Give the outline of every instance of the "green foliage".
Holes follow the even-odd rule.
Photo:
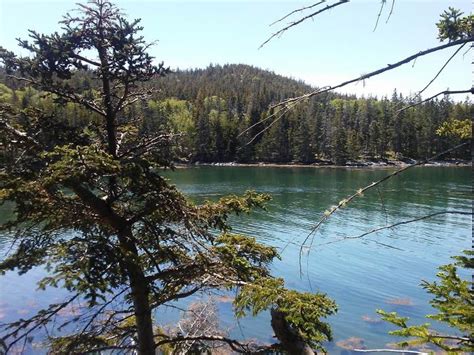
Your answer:
[[[9,103],[12,99],[13,90],[12,90],[5,85],[4,84],[0,84],[0,102],[2,102]]]
[[[409,318],[399,316],[394,312],[387,313],[381,310],[377,311],[383,319],[395,325],[401,329],[389,332],[391,334],[404,337],[415,338],[407,341],[401,342],[401,346],[415,345],[427,343],[431,343],[444,350],[450,353],[469,352],[474,350],[474,305],[473,300],[474,294],[472,281],[462,279],[458,274],[458,267],[470,270],[474,269],[474,252],[470,251],[464,251],[465,255],[454,257],[456,263],[441,266],[437,275],[440,281],[431,283],[423,281],[422,286],[435,297],[429,302],[439,312],[426,317],[445,323],[454,329],[456,333],[452,335],[440,334],[431,329],[429,323],[415,326],[409,326],[407,322]]]
[[[45,267],[48,273],[38,284],[39,288],[62,287],[72,296],[62,304],[52,304],[32,317],[0,326],[0,342],[8,350],[17,343],[37,336],[38,329],[54,328],[42,338],[53,353],[81,353],[122,348],[136,349],[139,354],[153,354],[160,337],[170,341],[169,336],[154,328],[152,313],[170,302],[215,289],[229,290],[244,285],[239,303],[241,308],[262,310],[257,295],[244,296],[263,280],[270,280],[269,264],[278,256],[275,249],[259,243],[255,238],[230,233],[229,217],[264,207],[270,196],[250,191],[241,196],[228,196],[196,205],[160,174],[182,153],[229,159],[237,145],[235,115],[229,108],[227,100],[215,95],[203,95],[195,105],[181,99],[159,98],[150,81],[168,72],[162,65],[156,66],[147,52],[148,45],[140,35],[139,20],[129,22],[112,3],[104,0],[90,0],[75,16],[67,15],[62,23],[63,32],[46,35],[31,32],[31,42],[20,40],[20,45],[31,52],[31,56],[21,57],[1,48],[2,75],[13,73],[29,85],[14,88],[0,87],[0,162],[0,202],[14,205],[14,218],[0,225],[0,232],[12,235],[16,243],[11,253],[0,262],[0,272],[13,271],[24,273],[37,266]],[[281,294],[272,306],[267,302],[265,308],[277,306],[305,337],[319,345],[321,339],[330,337],[329,327],[317,319],[335,313],[335,304],[324,295],[313,295],[286,290],[280,285],[266,292]],[[191,134],[186,144],[196,144],[196,148],[182,149],[175,144],[178,133]],[[82,305],[75,312],[65,312],[75,299]],[[256,120],[256,107],[248,116]],[[297,308],[308,315],[298,315]]]
[[[438,28],[438,38],[442,41],[446,40],[453,41],[460,39],[468,38],[474,36],[474,15],[461,16],[464,14],[461,11],[450,6],[449,9],[444,11],[439,22],[436,24]]]
[[[270,200],[270,196],[266,194],[260,194],[253,191],[248,191],[242,196],[230,195],[222,198],[215,202],[206,201],[206,203],[198,207],[196,215],[198,221],[201,221],[205,226],[225,231],[228,231],[230,227],[227,222],[227,220],[230,214],[234,214],[238,215],[244,213],[250,213],[253,208],[258,208],[265,209],[265,203]]]
[[[461,120],[455,119],[451,119],[445,122],[436,130],[436,134],[440,136],[446,136],[457,137],[461,139],[468,139],[472,138],[472,121],[469,119]]]
[[[233,234],[225,233],[215,240],[216,246],[212,249],[217,255],[224,265],[227,265],[235,271],[240,279],[249,282],[267,274],[264,268],[278,256],[276,249],[272,247],[265,246],[259,243],[254,238]]]
[[[286,289],[283,280],[279,278],[265,278],[258,279],[255,283],[243,285],[234,301],[234,305],[237,317],[242,317],[250,313],[255,315],[265,310],[272,308],[276,309],[285,315],[285,319],[292,327],[298,331],[301,337],[307,341],[313,348],[323,349],[322,342],[332,340],[330,325],[320,320],[335,313],[337,309],[335,302],[322,293],[302,293]]]
[[[303,85],[262,70],[241,65],[228,65],[223,67],[217,66],[203,70],[176,72],[164,78],[150,80],[146,85],[159,86],[164,93],[154,94],[145,102],[136,102],[125,109],[125,115],[131,120],[138,116],[143,116],[143,121],[133,125],[141,136],[169,133],[174,133],[177,144],[169,149],[169,155],[177,162],[229,162],[233,161],[250,162],[260,161],[285,163],[296,162],[311,164],[317,162],[317,158],[329,159],[334,163],[368,158],[379,159],[387,156],[390,151],[397,157],[425,158],[447,149],[457,143],[454,136],[438,136],[435,129],[451,119],[461,119],[474,114],[471,102],[454,103],[448,97],[419,105],[399,114],[395,114],[404,98],[396,94],[390,99],[358,99],[348,96],[342,96],[333,101],[335,94],[315,98],[295,108],[269,127],[270,121],[257,122],[268,117],[267,109],[269,104],[284,96],[294,96],[299,92],[311,89]],[[91,131],[91,122],[101,121],[98,115],[75,103],[69,102],[62,106],[54,105],[54,96],[47,96],[31,88],[14,90],[7,88],[4,101],[17,108],[34,107],[57,117],[62,117],[73,126],[88,126]],[[97,84],[90,78],[88,73],[80,71],[74,74],[71,80],[79,81],[78,88],[94,99],[98,98]],[[258,81],[253,82],[245,80],[241,83],[239,77],[259,77]],[[458,157],[469,158],[468,150],[455,153]],[[238,135],[252,124],[256,124],[247,134]],[[250,139],[265,129],[251,144]]]
[[[50,342],[50,347],[49,354],[74,354],[78,353],[82,351],[86,351],[91,348],[100,348],[104,347],[113,346],[113,343],[107,340],[105,336],[75,335],[70,336],[53,338],[52,338]]]

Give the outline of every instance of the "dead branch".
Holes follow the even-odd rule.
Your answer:
[[[398,226],[412,223],[431,218],[441,215],[449,214],[468,215],[473,215],[473,212],[453,211],[441,211],[408,220],[403,221],[384,226],[375,228],[371,230],[356,236],[345,237],[325,243],[318,245],[321,246],[328,245],[347,240],[354,239],[359,239],[371,234],[384,230],[393,228]]]
[[[275,21],[268,26],[271,26],[282,21],[287,18],[298,12],[301,12],[315,7],[325,2],[326,2],[326,0],[322,0],[318,2],[311,5],[300,8],[292,11],[283,17]]]
[[[377,28],[380,18],[381,14],[386,3],[386,0],[381,0],[381,6],[378,13],[375,25],[373,31],[374,33]]]
[[[109,346],[98,347],[88,350],[82,350],[81,354],[100,354],[105,351],[122,350],[127,350],[131,352],[129,353],[133,353],[133,351],[137,348],[134,346],[114,346],[113,345]]]
[[[182,136],[182,133],[171,133],[167,134],[163,134],[153,137],[148,138],[144,138],[140,143],[133,147],[117,155],[121,158],[129,156],[132,153],[134,153],[133,156],[141,155],[149,153],[158,145],[171,142],[172,140]]]
[[[328,87],[322,90],[321,89],[317,89],[311,92],[300,96],[287,99],[276,104],[270,108],[273,108],[286,105],[290,103],[299,102],[317,95],[337,89],[360,81],[365,80],[401,66],[410,62],[418,58],[444,49],[471,42],[474,42],[474,36],[461,39],[454,41],[422,51],[421,51],[395,63],[389,64],[385,67],[346,81],[336,85]],[[437,97],[435,96],[429,99]],[[437,95],[443,94],[441,93]]]
[[[23,141],[31,146],[37,147],[40,145],[39,144],[34,138],[30,136],[25,132],[19,130],[10,125],[7,121],[2,118],[0,118],[0,127],[9,132],[10,134],[18,139],[18,141]],[[0,114],[4,112],[0,111]]]
[[[417,96],[421,96],[422,93],[434,82],[446,67],[449,63],[460,51],[467,43],[465,43],[461,45],[453,54],[444,64],[437,73],[427,85],[421,90],[419,92],[417,95]]]
[[[156,348],[168,344],[177,344],[185,342],[194,341],[211,341],[224,343],[230,346],[232,350],[239,353],[252,354],[258,353],[273,348],[273,346],[257,347],[251,343],[241,343],[236,340],[221,336],[180,336],[173,338],[167,338],[156,342]]]
[[[395,2],[395,0],[392,0],[391,7],[389,14],[387,18],[386,23],[388,23],[388,22],[391,17],[391,16],[393,13]]]
[[[424,352],[409,350],[405,350],[387,349],[353,349],[354,352],[370,353],[375,352],[390,352],[394,353],[411,354],[430,355],[428,353]]]
[[[13,329],[12,331],[4,335],[0,340],[5,343],[8,338],[13,338],[11,342],[6,346],[5,351],[6,353],[16,344],[23,339],[27,339],[27,337],[37,329],[44,326],[63,309],[66,307],[79,297],[75,295],[62,303],[50,305],[48,309],[40,311],[32,317],[26,320],[21,320],[17,322],[9,324],[2,325],[2,328],[7,329]],[[18,336],[18,333],[24,329],[24,333]]]
[[[453,53],[443,65],[434,77],[429,81],[427,85],[412,97],[414,99],[421,98],[421,94],[436,80],[446,67],[449,63],[461,50],[467,43],[464,43]],[[395,113],[397,114],[403,111],[399,110]],[[409,100],[408,98],[406,101]]]
[[[323,216],[318,222],[310,231],[306,237],[301,245],[300,249],[299,258],[300,274],[302,274],[302,266],[301,262],[303,253],[303,251],[306,247],[306,243],[311,239],[310,244],[308,248],[311,249],[314,240],[314,236],[323,223],[331,217],[335,212],[344,207],[354,199],[363,195],[363,193],[402,173],[414,167],[426,164],[427,163],[469,144],[470,143],[466,142],[458,145],[433,156],[432,157],[404,167],[386,176],[379,180],[359,189],[353,194],[342,200],[335,206],[329,210],[325,212]]]
[[[274,33],[258,47],[260,49],[274,38],[278,36],[280,36],[289,29],[297,25],[322,13],[335,7],[349,2],[349,0],[340,0],[340,1],[331,5],[328,5],[322,9],[305,16],[298,20],[290,23],[290,24]]]
[[[252,142],[262,134],[269,129],[278,121],[298,103],[293,103],[283,106],[280,111],[276,111],[271,114],[248,127],[240,133],[238,134],[237,138],[238,138],[257,126],[275,117],[277,117],[272,121],[271,121],[269,125],[252,137],[244,146],[244,147],[252,143]],[[323,90],[328,87],[323,87],[318,90]],[[243,148],[243,147],[240,147],[239,150]]]
[[[461,94],[474,94],[474,85],[471,89],[461,90],[456,90],[450,91],[452,90],[446,90],[438,93],[428,98],[423,100],[404,107],[396,112],[398,114],[410,108],[420,105],[424,103],[432,100],[437,97],[442,95]]]
[[[64,90],[56,88],[50,87],[46,87],[39,81],[30,78],[20,77],[13,75],[8,74],[7,77],[20,81],[26,82],[36,88],[38,88],[52,94],[56,94],[60,97],[82,105],[94,112],[102,116],[106,117],[106,112],[97,106],[93,101],[85,99],[82,95],[75,93],[70,90]]]
[[[265,121],[276,116],[276,118],[270,122],[268,126],[261,130],[250,139],[246,144],[241,147],[237,149],[240,150],[254,142],[258,137],[268,130],[284,116],[290,109],[290,107],[286,106],[281,110],[271,115],[264,119],[259,121],[253,125],[248,128],[238,135],[238,137],[240,136],[246,132],[253,127],[264,122]]]
[[[106,302],[91,316],[86,324],[82,329],[81,334],[80,332],[79,337],[85,334],[87,330],[102,313],[105,309],[107,307],[129,289],[128,287],[113,296],[110,300]]]

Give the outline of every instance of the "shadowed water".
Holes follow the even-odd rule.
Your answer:
[[[254,236],[261,241],[280,249],[282,259],[272,264],[273,274],[285,278],[287,287],[300,290],[325,292],[338,303],[339,313],[329,319],[334,331],[334,340],[327,348],[332,355],[344,351],[335,344],[350,337],[362,338],[368,348],[384,346],[396,338],[386,335],[391,326],[378,322],[375,310],[381,308],[410,316],[417,323],[425,322],[423,315],[433,312],[428,303],[430,297],[419,285],[422,280],[434,280],[437,266],[450,262],[450,257],[471,247],[472,216],[447,214],[386,230],[357,239],[337,241],[346,237],[356,236],[371,229],[441,211],[452,210],[471,212],[471,168],[450,168],[428,167],[412,169],[369,192],[332,216],[309,241],[311,249],[305,248],[300,259],[300,246],[313,226],[321,217],[324,211],[358,189],[388,174],[392,170],[378,169],[298,168],[209,167],[179,169],[165,175],[194,200],[216,199],[227,194],[240,194],[250,189],[271,194],[273,198],[268,205],[268,211],[257,211],[247,216],[232,219],[233,231]],[[32,310],[28,305],[41,305],[59,298],[65,291],[34,292],[34,283],[44,272],[37,269],[21,277],[10,273],[0,279],[0,321],[15,319]],[[254,338],[267,342],[273,341],[268,314],[241,320],[239,326],[233,321],[231,303],[222,301],[219,306],[223,326],[229,329],[233,337]],[[162,311],[157,317],[163,324],[175,321],[179,315],[174,311]],[[5,218],[10,213],[7,206],[0,211]],[[9,246],[4,236],[3,249]]]

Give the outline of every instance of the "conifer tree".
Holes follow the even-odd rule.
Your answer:
[[[54,107],[46,109],[25,104],[23,109],[4,104],[0,107],[1,157],[0,203],[14,203],[14,217],[0,226],[0,232],[12,234],[14,249],[0,264],[0,271],[14,270],[23,274],[37,266],[45,266],[50,271],[39,283],[40,288],[63,287],[69,291],[69,298],[45,308],[32,317],[2,326],[0,343],[6,353],[19,342],[31,341],[39,329],[51,326],[64,331],[45,334],[50,353],[86,353],[117,349],[136,350],[138,354],[154,354],[159,346],[189,341],[184,337],[174,337],[161,331],[153,317],[154,311],[170,302],[215,289],[238,289],[235,307],[238,316],[272,309],[282,314],[285,324],[299,339],[319,348],[323,340],[331,338],[330,327],[319,319],[336,312],[335,303],[323,294],[304,294],[284,289],[283,280],[270,277],[268,265],[277,255],[276,249],[261,244],[251,237],[232,234],[227,220],[230,214],[248,213],[252,208],[262,207],[270,197],[252,192],[198,205],[192,203],[160,175],[161,171],[172,166],[174,135],[161,125],[145,130],[146,122],[137,104],[149,98],[153,91],[145,86],[146,82],[168,72],[161,64],[157,66],[147,51],[149,46],[140,35],[139,20],[128,21],[113,4],[106,0],[91,0],[75,14],[67,14],[62,22],[62,32],[45,35],[30,31],[31,40],[18,43],[32,54],[23,58],[0,47],[0,59],[8,75],[47,96]],[[251,352],[251,346],[213,334],[204,334],[205,341],[222,341],[239,352]],[[60,112],[67,107],[88,112],[83,121],[65,120]],[[61,322],[61,311],[77,301],[84,303],[79,313]],[[92,78],[92,88],[77,78],[85,72]],[[72,331],[66,324],[75,323]]]
[[[400,316],[395,312],[378,311],[384,320],[400,328],[389,333],[409,339],[397,343],[402,347],[423,344],[432,344],[450,354],[468,353],[474,351],[474,324],[473,285],[472,279],[463,279],[460,275],[459,269],[472,270],[474,266],[473,251],[464,251],[464,255],[453,257],[456,262],[441,266],[437,275],[438,281],[432,282],[422,281],[422,287],[433,296],[430,303],[438,313],[427,315],[427,318],[444,323],[457,330],[455,334],[444,334],[431,328],[429,323],[418,325],[408,325],[409,318]]]

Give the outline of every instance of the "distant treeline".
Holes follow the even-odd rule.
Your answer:
[[[134,122],[141,122],[138,128],[145,134],[157,134],[163,131],[181,133],[179,144],[174,151],[177,161],[196,162],[267,162],[282,163],[295,162],[308,164],[323,160],[342,165],[348,160],[398,158],[420,159],[432,156],[459,143],[456,138],[440,137],[435,133],[442,123],[450,119],[465,119],[473,117],[474,107],[469,101],[455,103],[447,97],[418,105],[396,114],[400,108],[416,102],[394,92],[390,98],[360,98],[332,93],[323,94],[301,104],[274,122],[272,118],[266,120],[269,106],[286,98],[303,94],[313,89],[304,83],[247,65],[225,65],[196,70],[179,71],[146,84],[160,90],[152,99],[145,103],[135,103],[125,114]],[[42,93],[15,82],[0,71],[0,100],[22,108],[33,106],[62,116],[69,124],[86,126],[89,120],[98,118],[72,104],[57,106],[52,97],[45,97]],[[87,72],[76,73],[71,80],[71,87],[95,99],[94,86],[98,85]],[[471,152],[467,149],[454,153],[450,157],[469,159]],[[141,116],[143,120],[133,121]]]

